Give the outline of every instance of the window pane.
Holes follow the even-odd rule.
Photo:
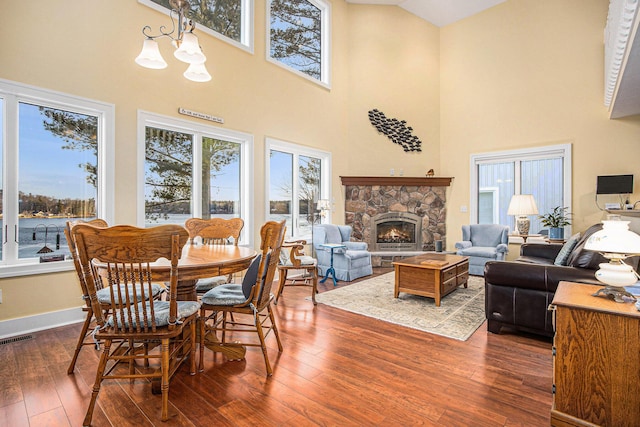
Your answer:
[[[287,236],[292,236],[294,232],[292,221],[293,175],[293,154],[271,150],[270,155],[270,198],[269,219],[279,221],[286,220],[287,232]]]
[[[478,204],[478,223],[496,223],[506,225],[513,229],[515,222],[514,217],[507,215],[507,212],[510,200],[515,191],[515,184],[514,180],[515,166],[513,162],[506,162],[502,163],[482,164],[478,165],[478,187],[479,191]]]
[[[19,202],[19,258],[31,258],[46,255],[70,255],[63,232],[66,221],[70,218],[90,219],[96,216],[97,180],[97,131],[98,121],[97,117],[42,106],[19,103],[19,173],[18,180]]]
[[[190,2],[190,8],[188,17],[199,24],[197,28],[205,27],[238,42],[241,42],[241,22],[242,4],[241,0],[203,0]],[[170,0],[149,0],[171,11]]]
[[[241,144],[210,138],[204,137],[202,141],[202,156],[203,160],[202,169],[202,218],[219,217],[227,218],[240,217],[241,207],[240,180]]]
[[[4,99],[0,97],[0,213],[4,213],[3,206],[3,197],[4,193],[3,178],[4,174],[2,169],[3,161],[4,143],[3,136],[5,132],[4,123]],[[0,234],[3,243],[5,241],[4,230],[4,219],[3,215],[0,215]],[[0,260],[4,259],[3,258],[3,253],[2,253],[4,245],[0,244]]]
[[[298,194],[299,208],[299,231],[295,234],[302,238],[308,238],[312,236],[311,225],[319,220],[316,210],[316,204],[320,194],[321,159],[301,155],[299,158],[299,190]]]
[[[275,59],[292,68],[308,75],[321,81],[321,42],[322,38],[321,27],[321,10],[306,0],[272,0],[270,8],[270,56]]]
[[[145,226],[152,226],[161,223],[170,223],[183,224],[191,215],[192,174],[193,150],[193,135],[170,130],[145,127]]]
[[[524,161],[521,162],[521,194],[533,194],[540,215],[548,213],[558,206],[563,206],[563,158],[551,158],[547,159]],[[536,215],[529,217],[531,221],[530,229],[532,233],[537,233],[545,227],[541,225],[539,217]]]

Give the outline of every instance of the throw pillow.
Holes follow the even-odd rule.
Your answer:
[[[554,264],[560,266],[565,266],[569,264],[567,262],[571,253],[576,246],[580,238],[580,233],[576,233],[569,238],[565,243],[555,259]]]

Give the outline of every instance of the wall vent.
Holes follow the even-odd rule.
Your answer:
[[[0,341],[0,345],[3,345],[15,342],[33,339],[33,335],[23,335],[25,336],[14,337],[1,340]]]

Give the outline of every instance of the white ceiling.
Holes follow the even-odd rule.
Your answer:
[[[345,0],[350,3],[365,4],[392,5],[397,5],[423,19],[439,27],[441,27],[478,13],[484,10],[506,1],[507,0]]]

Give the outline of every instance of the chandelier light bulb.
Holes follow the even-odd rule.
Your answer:
[[[205,62],[206,58],[200,48],[197,37],[191,32],[185,32],[183,35],[179,48],[175,50],[174,55],[180,61],[191,64],[200,64]]]
[[[183,75],[188,79],[195,82],[206,82],[211,80],[212,78],[208,72],[206,68],[204,63],[200,63],[196,64],[190,64],[188,68]]]
[[[155,40],[147,38],[143,43],[143,47],[139,55],[136,57],[135,62],[140,65],[146,68],[155,69],[163,69],[167,67],[167,64],[160,53],[158,44]]]

